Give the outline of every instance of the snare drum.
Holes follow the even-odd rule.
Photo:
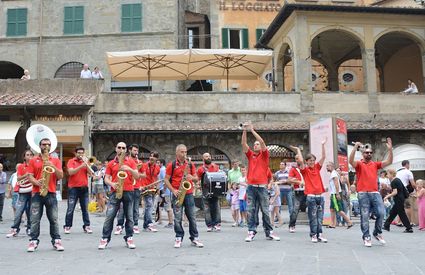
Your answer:
[[[203,197],[207,198],[214,197],[219,197],[226,196],[227,190],[227,177],[225,173],[223,172],[205,172],[203,177],[202,184],[202,191]]]

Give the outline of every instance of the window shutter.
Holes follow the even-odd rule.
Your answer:
[[[8,36],[12,36],[16,35],[16,28],[17,10],[15,9],[8,9],[7,12],[7,30],[6,35]]]
[[[73,28],[72,29],[73,19],[73,7],[65,7],[64,10],[64,34],[72,34]]]
[[[260,39],[265,30],[263,29],[256,29],[256,41],[258,42]]]
[[[227,28],[222,28],[222,48],[227,49],[225,48],[229,48],[229,29]]]
[[[142,25],[142,20],[141,22],[142,16],[142,9],[141,4],[133,4],[132,7],[132,26],[131,31],[141,31]]]
[[[121,24],[121,31],[124,32],[129,32],[131,29],[131,5],[129,4],[124,4],[122,5]]]
[[[83,6],[79,6],[74,8],[74,33],[77,34],[83,34],[84,32],[84,8]]]
[[[242,36],[242,48],[245,49],[249,49],[249,44],[248,33],[248,29],[243,29],[241,30]]]

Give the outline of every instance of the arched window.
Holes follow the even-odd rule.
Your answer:
[[[6,61],[0,61],[0,79],[20,79],[23,75],[24,73],[24,69],[18,65],[14,63]]]
[[[54,78],[80,78],[80,74],[84,64],[79,62],[68,62],[61,66],[56,72]]]

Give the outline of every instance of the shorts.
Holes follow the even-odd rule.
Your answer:
[[[96,194],[101,194],[105,193],[105,190],[103,185],[100,185],[96,184],[95,186],[94,184],[93,193]]]
[[[16,204],[18,200],[19,197],[19,193],[15,192],[13,192],[12,195],[12,208],[16,208]]]
[[[164,197],[164,200],[163,207],[165,211],[170,211],[171,209],[171,199],[170,195],[164,195],[163,199]]]
[[[404,207],[405,209],[409,209],[412,208],[412,201],[416,199],[415,198],[411,196],[408,197],[410,198],[405,199],[404,203]]]
[[[330,209],[334,209],[337,213],[338,212],[343,210],[343,206],[342,201],[341,199],[337,199],[335,194],[331,194],[330,203]]]
[[[239,208],[240,212],[247,212],[247,204],[246,200],[239,200]]]
[[[232,204],[231,206],[231,210],[239,210],[239,204]]]

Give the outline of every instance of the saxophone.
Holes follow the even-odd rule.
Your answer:
[[[178,206],[182,206],[185,198],[186,193],[191,187],[192,186],[191,183],[187,180],[187,176],[189,172],[189,169],[191,169],[191,158],[188,158],[188,164],[185,169],[184,172],[179,188],[179,193],[177,199],[177,204]]]
[[[121,171],[119,170],[117,174],[118,182],[116,186],[115,187],[116,197],[117,199],[121,199],[123,194],[123,187],[125,179],[129,176],[127,174],[125,171]],[[119,154],[119,165],[118,169],[121,169],[125,159],[125,153],[124,151]]]
[[[50,148],[51,147],[47,146],[46,147],[42,152],[43,167],[42,168],[42,175],[41,180],[42,178],[42,184],[40,187],[40,194],[43,198],[44,197],[48,194],[48,190],[50,179],[51,174],[55,173],[55,168],[46,164],[49,160],[49,152]]]

